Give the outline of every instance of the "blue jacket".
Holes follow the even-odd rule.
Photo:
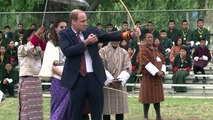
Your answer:
[[[81,53],[82,55],[87,48],[88,50],[92,60],[92,65],[95,76],[101,85],[104,85],[106,78],[105,72],[102,60],[99,55],[98,50],[98,43],[91,44],[87,46],[85,46],[83,42],[79,43],[75,33],[70,27],[61,31],[60,32],[60,47],[63,53],[66,57],[64,68],[61,79],[62,81],[62,85],[68,88],[73,88],[75,84],[79,74],[80,68],[80,63]],[[89,27],[83,32],[82,33],[85,39],[92,33],[97,35],[98,36],[98,40],[99,42],[112,41],[121,41],[122,39],[122,32],[105,33],[101,31],[94,27]]]

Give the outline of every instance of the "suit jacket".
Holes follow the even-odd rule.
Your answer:
[[[101,85],[104,85],[104,81],[106,80],[106,77],[104,68],[102,60],[99,55],[98,50],[98,43],[90,44],[92,45],[85,46],[83,42],[81,42],[79,43],[76,35],[74,31],[70,27],[61,31],[60,32],[60,47],[63,53],[66,57],[64,68],[61,79],[62,81],[62,85],[69,88],[73,88],[75,84],[79,74],[80,68],[80,59],[85,50],[88,49],[90,55],[92,60],[92,65],[95,76]],[[95,27],[89,27],[83,32],[82,33],[85,39],[92,33],[97,35],[98,37],[98,42],[114,41],[118,41],[122,40],[122,32],[105,33],[101,31],[100,31]]]

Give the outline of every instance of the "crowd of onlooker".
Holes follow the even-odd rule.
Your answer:
[[[173,20],[168,21],[168,29],[164,30],[159,30],[155,29],[154,23],[151,21],[147,22],[146,27],[142,27],[140,21],[136,21],[136,27],[142,28],[141,29],[142,36],[141,34],[140,40],[123,40],[120,44],[121,47],[128,51],[132,64],[132,71],[131,76],[128,82],[135,82],[137,72],[138,72],[140,62],[139,64],[137,61],[137,56],[139,52],[143,52],[139,48],[146,44],[142,41],[147,33],[152,33],[154,37],[154,46],[161,51],[165,58],[165,65],[172,65],[174,74],[173,81],[176,84],[181,83],[185,83],[184,78],[188,75],[188,71],[193,67],[194,72],[196,75],[199,71],[203,74],[205,74],[204,68],[211,59],[211,55],[208,46],[210,42],[210,34],[208,30],[204,26],[204,21],[201,19],[197,19],[197,27],[195,30],[191,30],[187,20],[183,20],[181,23],[181,28],[177,29],[175,21]],[[17,28],[18,29],[12,32],[10,26],[5,26],[3,31],[0,31],[0,79],[1,83],[0,87],[3,92],[8,91],[10,96],[14,96],[14,85],[19,82],[18,69],[18,65],[17,48],[22,45],[22,41],[24,36],[25,29],[23,24],[19,23]],[[101,23],[97,23],[97,28],[102,31],[109,32],[117,31],[119,29],[115,28],[110,22],[105,29]],[[120,31],[126,31],[130,30],[129,26],[127,22],[122,22]],[[49,40],[50,31],[52,26],[54,22],[50,22],[48,30],[46,30],[46,40]],[[37,29],[37,25],[33,23],[29,29]],[[99,43],[98,45],[100,48],[107,45],[107,43]],[[193,82],[197,82],[200,80],[197,78]],[[184,63],[187,57],[188,63]],[[187,71],[187,73],[179,72],[180,71]],[[179,92],[184,92],[185,90],[181,91]],[[177,76],[182,76],[180,78]]]

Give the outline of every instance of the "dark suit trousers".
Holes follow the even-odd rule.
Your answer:
[[[193,66],[194,74],[197,74],[199,71],[203,74],[205,74],[204,68],[202,67]]]
[[[76,82],[74,86],[70,91],[71,101],[71,120],[81,120],[82,115],[85,103],[87,99],[88,99],[90,106],[91,112],[91,116],[92,120],[101,120],[103,108],[103,86],[99,83],[94,74],[95,73],[89,73],[85,76],[84,77],[79,74],[79,75]],[[70,79],[72,79],[71,77]]]

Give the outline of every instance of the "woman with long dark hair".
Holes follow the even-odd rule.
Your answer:
[[[60,47],[59,46],[59,32],[67,27],[67,23],[66,20],[63,19],[59,20],[58,20],[54,23],[53,28],[50,34],[50,39],[47,44],[46,51],[45,49],[43,63],[41,70],[39,74],[39,77],[45,80],[50,79],[51,79],[51,91],[50,89],[51,95],[51,107],[50,120],[67,120],[69,119],[68,112],[69,111],[67,106],[69,105],[70,96],[69,89],[65,88],[66,87],[61,86],[61,77],[64,65],[65,57],[61,51]]]

